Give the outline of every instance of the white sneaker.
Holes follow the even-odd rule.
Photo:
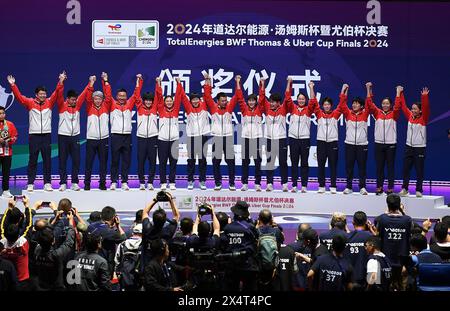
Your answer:
[[[29,192],[33,192],[34,190],[34,185],[32,184],[28,184],[27,187],[27,191]]]
[[[110,190],[116,190],[117,186],[117,183],[111,183],[110,188]]]
[[[170,190],[174,191],[175,189],[176,191],[176,187],[175,183],[170,183]]]
[[[162,190],[166,190],[167,188],[167,184],[165,183],[163,184],[161,184],[160,189]]]
[[[44,186],[44,191],[49,191],[47,192],[53,191],[53,189],[50,183],[46,183]]]
[[[200,189],[202,190],[206,190],[207,189],[206,185],[204,181],[200,182]]]
[[[61,186],[60,184],[59,191],[66,191],[67,187],[66,184],[62,184]]]
[[[365,188],[361,188],[360,190],[360,194],[363,195],[368,195],[368,193],[366,189]]]
[[[75,183],[71,185],[71,190],[74,191],[80,191],[80,188],[78,184],[76,183]]]
[[[194,182],[193,181],[189,181],[188,184],[187,190],[188,189],[189,190],[193,190],[194,188]]]
[[[408,190],[404,189],[403,188],[399,194],[402,198],[403,197],[410,195],[409,194]]]
[[[229,190],[231,191],[235,191],[236,189],[235,185],[233,184],[231,185],[229,185]]]
[[[9,190],[4,190],[6,191],[3,191],[2,197],[5,198],[9,199],[13,197],[13,196],[10,192]]]
[[[151,191],[154,190],[154,187],[152,183],[148,183],[147,188],[147,189]]]
[[[344,188],[346,189],[343,191],[343,194],[349,194],[353,193],[353,190],[348,188]]]
[[[298,191],[298,190],[297,186],[293,186],[295,187],[292,187],[291,192],[293,193],[297,193]]]
[[[271,192],[269,191],[273,191],[273,186],[270,182],[268,185],[267,183],[266,191]]]
[[[145,190],[145,184],[142,184],[141,182],[139,189],[140,190]]]
[[[423,193],[418,191],[416,191],[416,197],[421,198],[423,197]]]
[[[127,183],[128,182],[123,182],[121,186],[121,189],[124,191],[129,191],[130,189]]]
[[[288,184],[286,183],[282,185],[282,191],[284,192],[288,192]]]
[[[257,184],[256,186],[255,184],[255,189],[257,192],[261,192],[261,185]]]
[[[215,190],[216,191],[220,191],[222,187],[221,183],[220,185],[215,185],[214,191]]]
[[[302,185],[301,192],[303,193],[307,193],[307,188],[303,186]]]
[[[248,189],[248,185],[247,184],[243,184],[241,188],[241,191],[247,191]]]
[[[330,193],[332,194],[336,194],[337,192],[337,191],[336,187],[330,187]]]
[[[325,187],[319,187],[318,191],[316,192],[320,194],[326,193],[325,192]]]

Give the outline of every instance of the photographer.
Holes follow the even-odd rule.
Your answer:
[[[226,278],[227,282],[227,290],[239,290],[241,280],[243,284],[242,290],[247,291],[255,291],[257,288],[257,280],[258,264],[256,258],[256,246],[259,234],[249,218],[250,215],[248,210],[249,206],[246,201],[239,201],[230,209],[233,213],[233,221],[225,227],[224,231],[228,239],[229,243],[226,252],[244,252],[245,254],[240,258],[240,262],[233,265],[227,272]]]
[[[115,264],[114,259],[116,251],[116,246],[122,242],[126,240],[126,236],[125,232],[121,226],[119,217],[118,217],[114,208],[109,206],[107,206],[102,209],[101,216],[101,221],[90,224],[88,228],[88,234],[94,234],[99,235],[102,239],[101,248],[98,254],[107,260],[110,275],[110,279],[112,278]]]
[[[142,247],[143,245],[143,254],[142,258],[144,267],[149,263],[152,258],[152,254],[150,245],[152,240],[165,239],[166,241],[170,241],[176,232],[178,222],[180,218],[180,215],[175,203],[174,199],[170,193],[165,191],[159,191],[153,201],[147,205],[143,212],[142,218],[143,234]],[[166,212],[160,208],[153,213],[153,222],[152,224],[149,218],[149,213],[158,202],[169,202],[173,215],[173,219],[169,220],[167,218]]]

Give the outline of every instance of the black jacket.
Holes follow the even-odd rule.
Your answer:
[[[144,286],[146,291],[172,291],[177,285],[177,280],[175,271],[176,267],[171,262],[167,262],[162,265],[155,259],[152,259],[148,264],[145,269],[144,274]]]
[[[80,271],[81,279],[79,283],[75,285],[75,290],[82,291],[111,291],[111,285],[109,272],[108,265],[107,261],[101,256],[97,253],[82,252],[74,258],[79,262],[77,267]]]

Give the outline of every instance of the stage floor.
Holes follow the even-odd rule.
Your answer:
[[[229,212],[231,208],[237,200],[246,200],[250,206],[250,212],[255,213],[266,207],[275,214],[308,215],[329,215],[337,211],[350,215],[357,211],[362,210],[370,217],[378,216],[386,210],[386,195],[378,196],[372,193],[365,196],[356,193],[345,195],[340,192],[336,194],[327,193],[319,194],[312,190],[307,193],[294,193],[275,190],[271,192],[250,190],[246,191],[231,191],[226,188],[218,192],[211,189],[205,190],[180,188],[171,192],[176,199],[178,208],[182,211],[195,211],[197,206],[204,201],[212,203],[217,211]],[[90,212],[96,210],[100,210],[105,206],[111,206],[122,212],[134,212],[145,207],[155,196],[159,189],[152,190],[154,191],[133,189],[128,191],[116,190],[101,191],[97,189],[89,191],[75,191],[67,190],[63,192],[58,191],[48,192],[41,190],[36,190],[32,192],[22,191],[22,193],[30,197],[31,203],[41,200],[58,202],[61,198],[69,198],[77,209],[81,212]],[[411,196],[402,198],[407,214],[416,219],[437,218],[450,214],[450,207],[444,204],[444,196],[425,196],[421,198]],[[0,214],[2,214],[7,206],[7,199],[2,199],[0,203]],[[164,208],[168,209],[167,203],[158,203]]]

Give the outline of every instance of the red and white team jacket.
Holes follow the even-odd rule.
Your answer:
[[[252,110],[245,101],[243,94],[242,89],[238,89],[240,90],[236,90],[237,98],[240,107],[241,113],[241,137],[249,139],[263,138],[263,124],[262,126],[263,119],[264,107],[257,102],[255,106]]]
[[[233,136],[234,134],[234,130],[232,122],[232,114],[237,103],[237,95],[235,94],[225,108],[220,108],[218,104],[213,100],[212,95],[212,87],[209,85],[204,85],[204,99],[208,107],[212,118],[211,127],[211,132],[212,136],[220,136],[218,137]]]
[[[349,109],[347,105],[347,96],[341,93],[340,98],[339,109],[344,116],[346,121],[346,134],[345,143],[352,145],[368,145],[368,125],[369,109],[365,108],[357,112]]]
[[[320,108],[318,103],[316,99],[315,110],[314,112],[317,118],[317,140],[327,142],[331,142],[338,141],[338,121],[341,115],[341,112],[339,108],[336,109],[327,113]],[[342,96],[340,100],[345,100]]]
[[[181,89],[178,85],[177,87],[173,105],[172,110],[169,111],[164,104],[164,100],[161,86],[157,85],[155,92],[155,98],[157,102],[158,111],[159,117],[159,130],[158,139],[164,141],[174,141],[179,139],[179,114],[181,103]]]
[[[366,97],[366,106],[375,119],[375,131],[374,129],[375,142],[381,144],[397,144],[397,131],[396,124],[400,114],[401,105],[401,101],[400,97],[395,98],[395,102],[394,109],[386,112],[379,108],[373,103],[373,99],[370,97]]]
[[[316,99],[310,99],[307,105],[301,107],[293,102],[291,95],[291,90],[288,91],[290,92],[286,92],[285,95],[287,105],[287,109],[290,114],[290,122],[288,134],[290,138],[299,139],[309,139],[310,135],[311,115],[313,114],[316,103]]]
[[[181,89],[181,99],[187,116],[186,127],[186,132],[188,137],[202,136],[210,133],[210,125],[209,121],[207,104],[204,100],[200,100],[198,108],[193,107],[189,99],[185,93],[184,88],[180,82],[177,87]]]
[[[104,98],[99,108],[94,105],[93,98],[92,94],[93,94],[94,89],[88,86],[88,93],[86,98],[87,122],[87,139],[97,140],[104,139],[109,137],[109,116],[110,106],[112,99],[111,87],[109,84],[105,84],[102,79],[102,84],[103,88]]]
[[[62,83],[58,83],[56,88],[50,97],[46,99],[43,103],[39,103],[36,98],[28,98],[22,95],[19,90],[16,84],[12,84],[11,88],[16,99],[29,110],[29,134],[47,134],[51,132],[52,109],[56,101],[59,89],[62,87]]]
[[[143,79],[139,79],[139,84],[136,88],[132,96],[128,99],[124,105],[119,104],[116,100],[111,97],[110,110],[110,116],[111,134],[131,134],[132,128],[132,111],[134,106],[140,95],[143,83]]]
[[[287,137],[286,132],[286,116],[288,112],[287,109],[286,96],[282,103],[277,110],[270,109],[270,103],[267,99],[265,95],[265,88],[260,86],[259,92],[258,103],[262,106],[266,115],[265,123],[264,136],[269,139],[283,139]]]
[[[28,257],[29,259],[29,242],[24,236],[20,236],[14,244],[9,244],[6,238],[1,239],[0,242],[4,245],[5,249],[2,253],[2,257],[12,262],[16,268],[17,278],[19,282],[29,279],[29,267],[28,269],[29,262]]]
[[[85,100],[88,90],[89,84],[78,97],[76,102],[75,107],[69,107],[67,100],[64,102],[64,86],[60,88],[57,101],[58,105],[59,116],[58,135],[71,136],[75,136],[80,134],[80,113],[81,107]]]
[[[18,137],[18,133],[16,128],[14,124],[11,122],[7,120],[3,122],[0,121],[0,132],[7,131],[9,135],[9,140],[3,144],[0,144],[0,157],[7,156],[12,156],[13,152],[12,147],[12,145],[16,143]]]
[[[158,105],[156,99],[155,101],[156,95],[151,107],[147,108],[144,104],[139,92],[139,96],[136,102],[137,112],[137,136],[143,138],[148,138],[158,136],[158,118],[157,114],[158,110]],[[155,95],[156,93],[156,87],[155,88]]]
[[[422,113],[419,117],[414,117],[411,111],[407,108],[403,93],[402,94],[401,99],[402,105],[402,109],[405,116],[408,120],[408,124],[406,144],[411,147],[426,147],[426,126],[428,123],[430,114],[429,99],[428,95],[422,95],[421,99],[422,109]]]

